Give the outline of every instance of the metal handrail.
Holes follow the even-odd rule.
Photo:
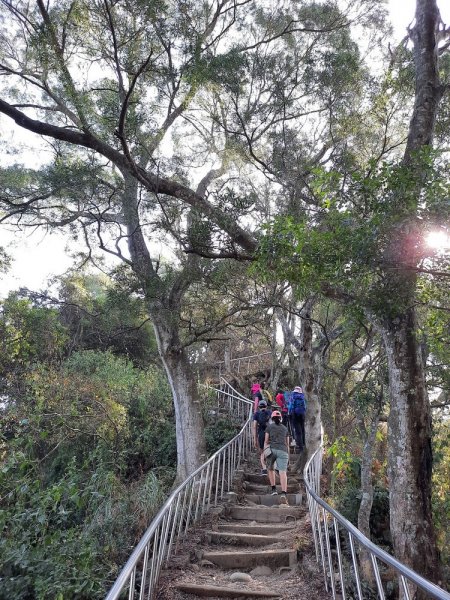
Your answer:
[[[167,565],[171,555],[177,551],[179,543],[185,535],[189,527],[207,513],[212,503],[216,504],[231,488],[233,476],[244,454],[248,453],[252,446],[251,417],[251,402],[224,380],[219,388],[213,388],[217,395],[218,406],[228,410],[235,415],[245,415],[246,421],[239,433],[215,453],[172,492],[146,531],[117,578],[105,600],[117,600],[124,591],[128,589],[128,599],[152,600],[163,563]]]
[[[230,390],[232,394],[236,395],[236,396],[240,397],[241,400],[243,404],[247,404],[251,406],[253,406],[253,401],[249,399],[244,396],[231,385],[225,378],[221,377],[220,378],[220,386],[219,384],[220,389],[218,391],[216,388],[212,388],[219,392],[221,391],[225,391]]]
[[[362,579],[360,565],[357,558],[370,559],[373,578],[369,583],[376,588],[380,599],[385,600],[385,592],[377,560],[394,569],[404,598],[411,600],[415,595],[415,591],[418,587],[432,598],[439,600],[450,600],[450,594],[438,586],[424,578],[377,546],[361,533],[357,528],[319,497],[320,491],[320,478],[322,467],[323,446],[321,446],[311,457],[306,464],[304,470],[304,478],[312,527],[317,561],[322,564],[326,590],[330,589],[335,600],[337,592],[336,575],[339,574],[340,589],[339,593],[342,600],[346,600],[345,577],[353,583],[356,587],[359,600],[362,600]],[[347,532],[350,545],[352,568],[350,574],[344,573],[343,556],[340,538],[342,531]],[[329,523],[333,526],[335,549],[331,547]]]
[[[231,371],[242,375],[245,374],[250,374],[250,365],[254,359],[260,359],[266,357],[272,356],[272,352],[268,350],[268,352],[240,357],[233,358],[228,361],[223,360],[213,364],[204,363],[198,365],[199,370],[203,370],[207,369],[212,370],[218,370],[220,378],[223,371],[222,367],[228,363],[231,367]],[[244,371],[241,372],[241,365],[243,364],[247,366],[246,372]]]
[[[230,363],[237,361],[243,361],[261,357],[266,356],[272,355],[272,351],[268,351],[268,352],[240,357],[236,357],[229,360]],[[219,361],[213,364],[212,366],[216,366],[223,364],[228,361],[222,360],[224,361]]]

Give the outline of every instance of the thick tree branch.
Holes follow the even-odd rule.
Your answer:
[[[154,193],[164,194],[180,199],[197,210],[212,221],[221,229],[226,232],[235,243],[251,254],[257,249],[257,242],[253,236],[238,225],[232,217],[213,205],[189,188],[178,183],[150,173],[139,167],[134,168],[123,154],[98,138],[90,132],[82,132],[46,123],[29,117],[0,98],[0,111],[10,117],[21,127],[35,133],[94,150],[112,162],[122,171],[128,172],[132,175],[148,190]]]

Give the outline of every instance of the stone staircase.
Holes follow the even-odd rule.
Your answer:
[[[324,588],[322,575],[316,562],[308,514],[306,508],[302,476],[292,470],[299,456],[291,456],[288,477],[288,505],[279,504],[280,497],[271,495],[271,490],[267,476],[259,473],[261,467],[255,454],[238,472],[234,481],[234,491],[229,493],[222,504],[212,509],[195,529],[189,531],[184,543],[161,574],[157,600],[187,600],[197,598],[278,598],[283,600],[301,598],[324,600],[330,598]]]

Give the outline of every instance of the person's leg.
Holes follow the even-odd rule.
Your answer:
[[[293,415],[292,418],[292,423],[294,432],[294,436],[296,443],[297,447],[302,447],[302,442],[300,426],[298,415]]]
[[[293,425],[293,415],[288,415],[287,420],[288,418],[288,429],[290,437],[295,439]]]
[[[272,489],[272,495],[277,495],[276,484],[275,466],[276,456],[276,450],[272,450],[272,454],[267,458],[266,462],[270,484]]]
[[[285,471],[281,471],[279,472],[280,482],[282,492],[287,493],[287,472]]]
[[[280,451],[277,460],[279,468],[279,473],[281,488],[281,493],[280,504],[288,504],[287,497],[287,470],[289,457],[287,452]]]
[[[305,415],[303,414],[304,415],[299,415],[299,427],[301,435],[302,442],[301,446],[302,450],[306,446],[305,435]]]
[[[262,450],[261,449],[260,458],[261,467],[263,471],[267,472],[267,471],[264,454]],[[267,473],[262,473],[265,474]]]
[[[262,475],[267,473],[266,462],[263,451],[264,449],[264,442],[265,432],[263,431],[259,431],[258,434],[258,438],[260,450],[260,459],[262,471]]]
[[[275,478],[276,480],[275,471],[273,470],[273,466],[272,465],[272,469],[268,469],[269,481],[270,481],[271,489],[271,494],[273,495],[277,495],[278,493],[276,489],[276,483]]]

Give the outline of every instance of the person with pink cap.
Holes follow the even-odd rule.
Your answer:
[[[287,495],[287,470],[289,459],[289,436],[287,428],[282,423],[282,416],[280,411],[274,410],[272,413],[272,423],[267,426],[265,432],[264,448],[270,448],[270,453],[266,458],[266,463],[270,484],[272,488],[272,495],[278,495],[275,483],[275,461],[279,472],[281,489],[280,504],[288,504]]]

